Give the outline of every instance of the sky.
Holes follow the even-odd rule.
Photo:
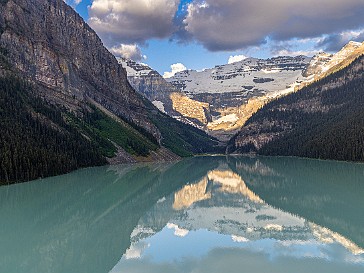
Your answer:
[[[219,65],[241,60],[247,57],[266,58],[282,55],[301,55],[312,56],[320,51],[336,52],[350,40],[364,42],[364,0],[358,0],[64,0],[71,5],[100,36],[105,46],[117,57],[121,56],[145,63],[163,75],[170,76],[176,71],[187,69],[201,70]]]

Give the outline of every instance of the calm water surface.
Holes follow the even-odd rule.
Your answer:
[[[104,167],[81,170],[67,175],[16,185],[0,187],[0,272],[13,273],[54,273],[104,273],[128,273],[171,272],[182,273],[289,272],[349,273],[364,272],[364,164],[332,162],[290,158],[198,157],[171,164],[150,164]]]

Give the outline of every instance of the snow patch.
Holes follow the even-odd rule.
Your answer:
[[[157,107],[161,112],[166,113],[163,102],[159,101],[153,101],[153,103],[152,101],[153,105]]]

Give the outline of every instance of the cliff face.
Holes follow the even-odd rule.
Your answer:
[[[208,103],[204,103],[190,98],[187,95],[172,84],[166,81],[159,73],[148,66],[134,61],[123,58],[119,58],[119,63],[126,69],[129,83],[131,84],[134,89],[147,98],[161,111],[183,122],[204,130],[206,130],[206,124],[211,120],[211,115]]]
[[[97,35],[72,8],[67,5],[61,0],[9,0],[0,4],[0,31],[1,35],[0,44],[2,48],[6,48],[8,60],[29,80],[41,86],[41,96],[53,103],[61,104],[74,111],[78,110],[79,106],[87,102],[96,102],[115,114],[143,128],[159,140],[161,136],[159,131],[148,118],[148,110],[139,95],[132,89],[127,80],[125,71],[118,63],[114,56],[105,48]]]

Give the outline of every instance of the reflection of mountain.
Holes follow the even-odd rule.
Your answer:
[[[152,164],[106,167],[82,170],[68,175],[23,184],[0,188],[0,272],[12,273],[33,272],[109,272],[124,254],[124,259],[139,257],[152,246],[148,240],[167,230],[172,230],[171,235],[183,241],[192,234],[202,230],[214,234],[224,235],[238,243],[253,242],[265,239],[280,241],[282,246],[295,243],[305,244],[313,241],[324,244],[339,243],[356,255],[363,252],[363,238],[362,199],[364,188],[362,181],[364,165],[355,164],[279,158],[252,158],[196,157],[168,165]]]
[[[249,187],[270,205],[303,217],[322,226],[326,227],[356,242],[359,246],[364,247],[364,225],[362,196],[364,196],[364,165],[342,162],[323,161],[292,158],[276,158],[262,157],[260,158],[247,158],[243,160],[230,160],[230,166],[243,177]],[[255,171],[253,166],[260,166],[265,170],[270,169],[271,173]]]
[[[195,184],[189,185],[184,186],[181,190],[175,193],[174,198],[173,209],[178,210],[190,207],[193,203],[207,199],[211,199],[211,193],[207,192],[206,191],[208,183],[208,181],[206,177],[205,176],[202,180]]]
[[[327,228],[311,222],[299,216],[291,214],[289,210],[281,210],[281,207],[274,207],[264,202],[261,198],[248,188],[241,176],[228,169],[225,164],[220,164],[219,168],[209,171],[205,177],[195,183],[187,185],[173,195],[166,197],[165,202],[156,204],[140,221],[132,239],[135,245],[141,240],[152,236],[166,226],[175,228],[175,235],[180,236],[181,230],[185,236],[190,231],[205,230],[216,231],[222,234],[231,235],[234,241],[241,242],[260,240],[266,238],[270,238],[282,241],[292,242],[297,240],[305,242],[318,241],[325,244],[330,243],[339,243],[354,254],[363,254],[364,250],[342,235]],[[245,158],[241,159],[230,159],[230,164],[238,167],[241,172],[253,175],[252,181],[258,181],[262,183],[266,183],[272,187],[281,187],[281,179],[285,184],[294,183],[294,179],[288,182],[283,174],[253,158]],[[158,220],[158,228],[155,227],[155,218],[164,220],[164,224]],[[273,178],[273,180],[265,179],[266,177]],[[327,198],[323,196],[323,202]],[[156,232],[148,232],[152,229]],[[296,194],[305,193],[301,191]]]
[[[194,181],[201,178],[208,170],[217,165],[214,160],[200,164],[200,168],[195,170],[190,167],[197,162],[189,159],[166,168],[157,164],[114,167],[105,167],[82,170],[68,175],[6,187],[0,187],[0,272],[14,273],[49,272],[93,272],[98,273],[109,272],[130,245],[130,235],[137,225],[140,218],[160,199],[171,194],[182,186],[185,181]],[[184,180],[174,179],[183,176]]]

